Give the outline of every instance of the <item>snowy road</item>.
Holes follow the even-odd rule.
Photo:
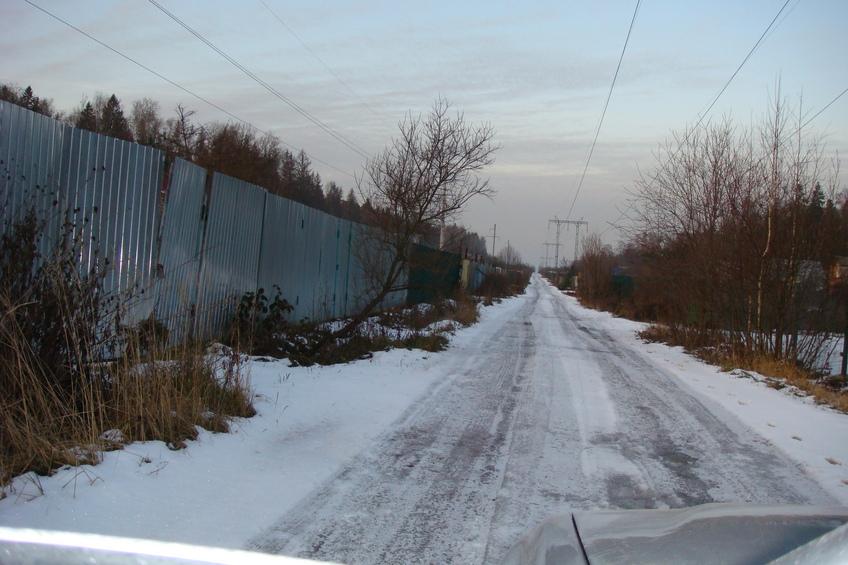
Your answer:
[[[510,302],[463,353],[446,356],[445,378],[391,426],[378,441],[249,542],[247,549],[347,563],[496,563],[518,536],[547,516],[567,509],[683,507],[710,501],[836,504],[797,464],[713,402],[697,395],[644,354],[617,341],[589,316],[579,315],[559,292],[536,277],[524,297]]]

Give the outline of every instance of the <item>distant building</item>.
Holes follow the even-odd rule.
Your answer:
[[[833,290],[844,287],[848,281],[848,257],[836,257],[835,261],[830,266],[827,275],[828,287]]]

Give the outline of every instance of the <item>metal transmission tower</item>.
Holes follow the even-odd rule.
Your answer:
[[[582,220],[575,221],[567,221],[567,223],[575,225],[576,229],[575,234],[575,248],[573,261],[575,262],[578,255],[579,243],[579,236],[580,226],[583,225],[588,226],[588,222]]]
[[[575,242],[574,261],[576,261],[579,245],[579,233],[581,225],[588,225],[588,222],[583,220],[561,220],[555,217],[555,219],[549,220],[549,224],[553,222],[556,226],[555,260],[555,264],[554,268],[559,268],[559,257],[560,237],[563,225],[575,225],[576,229]]]
[[[546,242],[542,245],[545,247],[545,251],[544,262],[545,268],[549,268],[549,249],[551,246],[555,246],[557,244]]]
[[[560,242],[560,237],[562,229],[562,226],[569,222],[566,220],[560,220],[556,217],[549,221],[549,225],[552,223],[556,225],[556,230],[555,251],[555,260],[554,269],[559,269],[559,249],[561,245]]]

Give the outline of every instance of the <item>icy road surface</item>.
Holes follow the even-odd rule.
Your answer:
[[[699,396],[643,353],[617,342],[589,317],[576,317],[562,294],[535,276],[526,296],[501,311],[464,355],[449,355],[448,377],[412,407],[374,444],[247,544],[247,549],[346,563],[496,563],[520,535],[548,516],[569,509],[681,507],[710,502],[838,504],[793,461],[712,401]]]

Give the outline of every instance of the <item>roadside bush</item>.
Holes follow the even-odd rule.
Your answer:
[[[416,329],[405,325],[400,318],[381,313],[361,324],[350,336],[326,343],[317,354],[309,355],[311,344],[330,332],[330,324],[311,325],[305,333],[300,325],[292,330],[297,333],[297,347],[288,346],[290,351],[288,357],[293,364],[308,366],[313,364],[330,365],[349,362],[370,357],[377,351],[384,351],[394,348],[419,349],[432,352],[443,350],[446,346],[448,341],[441,331],[424,328]]]
[[[97,264],[89,273],[79,273],[78,260],[82,246],[80,236],[73,238],[62,237],[50,255],[45,257],[39,250],[44,227],[31,210],[8,228],[0,239],[0,400],[0,483],[7,481],[12,475],[29,470],[48,471],[52,465],[72,462],[75,457],[71,451],[72,445],[89,443],[96,434],[94,409],[99,403],[102,393],[95,364],[101,311],[104,306],[101,289],[104,272]]]
[[[444,299],[431,303],[420,304],[410,307],[397,307],[378,312],[366,320],[348,336],[326,342],[317,353],[312,353],[314,344],[325,339],[341,321],[319,323],[308,320],[289,325],[274,335],[273,346],[267,349],[267,355],[277,357],[287,357],[293,365],[308,366],[314,364],[329,365],[354,361],[372,356],[374,352],[395,348],[420,349],[433,352],[443,350],[449,341],[444,334],[454,330],[457,325],[466,326],[475,323],[478,317],[477,300],[466,293],[459,293],[455,299]]]
[[[157,440],[165,441],[172,449],[183,447],[185,439],[194,439],[197,435],[197,426],[215,432],[228,432],[228,422],[234,417],[250,417],[255,414],[249,382],[242,370],[242,358],[239,353],[221,344],[205,347],[199,343],[189,343],[173,349],[157,349],[144,353],[126,355],[106,365],[105,417],[102,424],[119,431],[126,442]]]
[[[95,262],[89,273],[80,272],[79,259],[83,251],[82,235],[71,238],[62,237],[49,255],[44,257],[39,250],[44,227],[31,210],[0,237],[0,298],[5,309],[3,331],[12,344],[22,340],[28,346],[15,354],[5,347],[0,356],[24,355],[23,361],[33,368],[33,375],[38,376],[41,386],[60,388],[66,394],[77,395],[85,383],[85,367],[91,363],[98,345],[98,330],[103,322],[101,313],[109,301],[102,293],[102,282],[106,272],[103,264]],[[0,392],[5,396],[12,392],[2,387],[11,383],[8,378],[0,381]],[[69,224],[64,231],[69,234],[74,232],[74,226]]]
[[[288,333],[292,332],[292,326],[287,317],[295,309],[282,295],[279,285],[272,285],[276,293],[270,298],[261,287],[255,292],[249,292],[243,295],[236,307],[233,322],[228,338],[230,345],[253,355],[266,355],[279,358],[286,356],[290,349],[286,347]]]
[[[506,274],[493,272],[486,275],[480,287],[475,291],[477,295],[482,297],[484,305],[491,305],[495,300],[506,297],[511,296],[511,287]]]
[[[484,305],[491,305],[494,301],[504,298],[521,294],[529,283],[532,272],[528,266],[521,269],[502,272],[492,272],[486,275],[482,283],[479,288],[475,290],[475,294],[482,297]]]
[[[470,326],[478,320],[479,315],[477,298],[466,291],[458,290],[452,299],[442,299],[429,303],[419,304],[411,307],[390,309],[379,314],[380,323],[384,326],[410,329],[420,331],[425,330],[439,322],[447,321],[454,322],[462,326]]]

